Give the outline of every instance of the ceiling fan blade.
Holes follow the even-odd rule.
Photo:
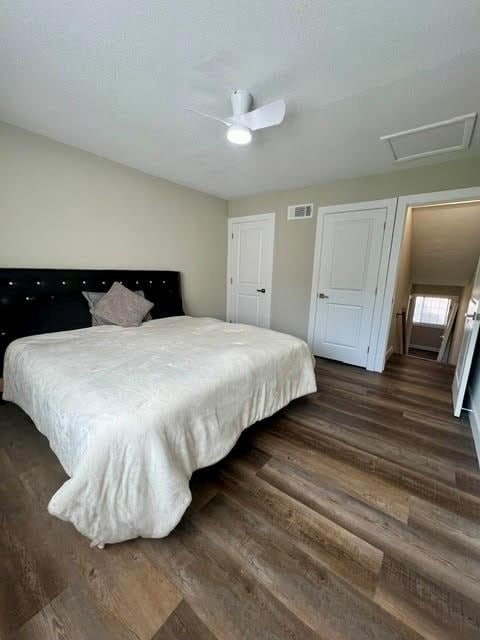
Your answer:
[[[280,124],[284,118],[286,110],[286,102],[282,99],[280,99],[241,115],[239,118],[240,123],[252,130],[256,130]]]
[[[197,114],[207,118],[215,120],[225,125],[230,126],[230,122],[216,116],[202,112],[199,111],[191,108],[186,108],[186,110]]]

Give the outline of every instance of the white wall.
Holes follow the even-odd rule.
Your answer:
[[[195,315],[209,315],[224,319],[226,300],[227,201],[165,181],[15,127],[0,123],[0,267],[20,267],[170,269],[180,271],[186,312]]]

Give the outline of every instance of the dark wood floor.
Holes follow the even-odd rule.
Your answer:
[[[408,351],[408,355],[415,357],[436,361],[438,356],[438,352],[423,350],[425,349],[418,349],[410,347]]]
[[[451,418],[450,389],[452,370],[448,366],[396,355],[382,375],[327,361],[317,361],[318,393],[293,403],[279,414],[248,430],[230,456],[219,465],[195,474],[192,484],[194,500],[182,523],[164,540],[138,540],[97,550],[68,524],[48,515],[45,508],[50,497],[66,478],[46,442],[20,410],[11,405],[0,406],[0,496],[1,504],[0,549],[0,638],[43,639],[238,640],[268,639],[322,640],[472,640],[480,638],[480,478],[468,423]]]

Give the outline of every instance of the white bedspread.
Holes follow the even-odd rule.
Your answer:
[[[175,527],[191,500],[189,481],[193,470],[213,464],[229,452],[244,429],[279,410],[293,399],[316,390],[312,358],[307,345],[303,341],[284,334],[245,325],[230,324],[209,318],[177,317],[151,321],[134,328],[103,326],[23,338],[12,342],[6,353],[4,371],[4,399],[18,403],[45,436],[70,478],[53,496],[48,507],[50,513],[70,522],[94,544],[118,542],[136,537],[164,537]]]

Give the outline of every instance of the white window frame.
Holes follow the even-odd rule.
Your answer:
[[[442,295],[416,292],[411,294],[414,299],[414,306],[412,318],[412,326],[419,326],[433,328],[445,328],[448,321],[448,317],[452,302],[458,301],[458,297],[453,296],[449,295]],[[446,320],[444,324],[440,324],[419,322],[415,322],[413,319],[415,311],[416,298],[420,297],[427,298],[448,299],[450,302],[447,312]]]

